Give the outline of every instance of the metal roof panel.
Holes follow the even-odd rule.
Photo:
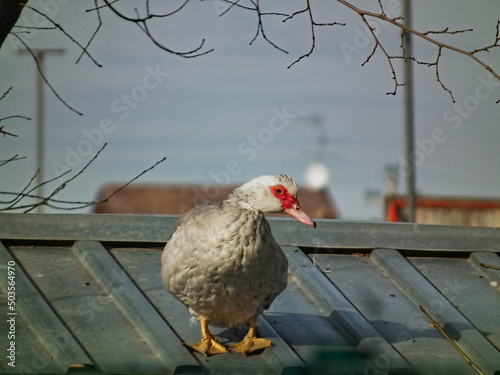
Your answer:
[[[394,374],[409,373],[471,374],[477,373],[453,345],[457,345],[474,365],[485,374],[500,374],[500,289],[490,282],[499,282],[500,271],[480,265],[500,266],[499,230],[492,228],[458,228],[397,224],[321,221],[317,231],[289,220],[270,219],[273,232],[289,259],[289,282],[287,288],[258,320],[259,334],[272,340],[273,346],[261,354],[245,357],[233,354],[206,357],[189,352],[181,343],[199,341],[199,323],[192,322],[187,309],[163,288],[160,273],[161,249],[173,231],[177,217],[163,216],[98,215],[41,215],[1,214],[0,219],[0,270],[6,273],[6,265],[15,263],[16,283],[16,337],[17,367],[9,368],[4,358],[0,359],[0,369],[16,373],[62,373],[83,371],[89,373],[142,373],[287,374],[318,373]],[[214,327],[213,332],[223,344],[239,341],[246,332],[246,327],[228,329]],[[1,307],[6,306],[8,281],[0,276]],[[454,342],[450,343],[420,309],[420,304]],[[0,319],[1,332],[7,332],[9,325],[6,319]],[[6,351],[7,340],[2,337],[0,350]]]

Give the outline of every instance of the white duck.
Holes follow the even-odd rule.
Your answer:
[[[186,346],[204,355],[228,353],[228,349],[244,355],[272,346],[270,340],[256,337],[255,330],[256,319],[286,287],[288,261],[271,233],[270,227],[264,216],[264,212],[284,212],[304,223],[315,227],[315,223],[302,210],[297,199],[297,185],[289,176],[282,174],[273,176],[261,176],[235,189],[223,203],[196,206],[179,219],[172,237],[165,247],[162,256],[162,278],[165,288],[188,308],[189,312],[200,321],[202,337],[200,343]],[[210,332],[207,324],[230,327],[249,322],[249,331],[241,342],[227,348],[221,345]]]

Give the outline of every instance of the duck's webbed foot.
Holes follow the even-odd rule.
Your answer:
[[[185,343],[183,343],[185,346],[193,350],[206,356],[229,353],[230,352],[215,339],[208,338],[202,338],[202,340],[198,343],[193,345],[189,345]]]
[[[229,350],[233,351],[246,356],[251,354],[256,351],[264,349],[273,346],[270,340],[262,338],[258,338],[255,333],[256,315],[249,320],[250,327],[247,334],[242,341],[236,344],[229,346]]]
[[[201,341],[198,343],[193,345],[189,345],[184,342],[183,341],[183,345],[193,350],[206,356],[229,353],[229,351],[217,341],[217,340],[210,332],[207,324],[206,319],[201,316],[199,318],[201,326],[202,336]]]

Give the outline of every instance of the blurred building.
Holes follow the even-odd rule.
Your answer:
[[[210,202],[220,202],[226,199],[236,186],[220,186],[216,184],[196,185],[142,184],[130,185],[113,195],[121,186],[120,184],[106,184],[99,191],[95,200],[99,201],[111,196],[110,198],[94,206],[94,213],[167,214],[183,214],[198,204]],[[326,189],[320,190],[299,187],[299,200],[304,211],[314,218],[338,219],[338,212]]]
[[[432,224],[462,226],[500,227],[500,199],[472,198],[449,197],[433,196],[419,196],[416,201],[416,222],[420,224]],[[384,220],[390,222],[405,222],[407,215],[407,201],[405,197],[394,195],[390,195],[385,197],[385,211]]]

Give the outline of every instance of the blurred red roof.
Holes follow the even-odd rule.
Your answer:
[[[107,200],[94,206],[94,213],[167,214],[183,214],[198,204],[210,202],[220,202],[226,199],[236,186],[220,186],[216,184],[198,185],[142,184],[132,184],[121,190]],[[338,218],[338,214],[327,190],[317,191],[299,186],[299,193],[298,198],[304,211],[314,218],[321,218],[334,219]],[[120,184],[111,183],[103,186],[99,191],[96,200],[101,200],[111,195],[120,188]]]
[[[420,224],[433,224],[444,225],[467,226],[500,227],[500,200],[492,198],[456,197],[428,196],[419,196],[416,201],[416,222]],[[407,201],[405,197],[397,196],[387,196],[385,199],[385,221],[396,222],[405,222],[407,215]]]

